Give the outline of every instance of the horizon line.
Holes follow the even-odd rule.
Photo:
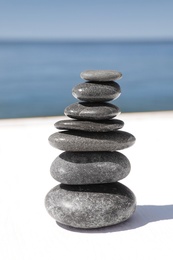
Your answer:
[[[173,42],[173,38],[96,38],[98,39],[94,38],[0,38],[0,43],[23,43],[27,42],[34,43],[55,43],[88,43],[94,43],[105,42],[105,43],[109,42],[118,43],[125,42],[129,43],[138,42],[140,43],[145,42]]]

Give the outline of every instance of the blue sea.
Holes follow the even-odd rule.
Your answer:
[[[118,42],[114,41],[108,42],[104,41],[86,42],[64,42],[60,41],[46,42],[29,42],[25,41],[17,42],[10,42],[0,41],[0,118],[13,118],[63,115],[64,108],[70,104],[78,101],[71,94],[72,87],[84,81],[80,77],[80,72],[90,69],[106,69],[117,70],[123,73],[123,78],[117,82],[121,87],[122,93],[120,97],[112,103],[120,107],[122,112],[137,112],[146,111],[173,110],[173,42],[169,41],[132,42]]]

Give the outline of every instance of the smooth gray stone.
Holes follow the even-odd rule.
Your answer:
[[[124,178],[129,174],[131,168],[130,163],[126,156],[118,152],[63,152],[54,160],[51,166],[50,170],[52,177],[61,183],[66,184],[89,184],[106,183],[110,183],[115,182]]]
[[[72,89],[72,95],[76,98],[83,101],[90,102],[102,102],[114,100],[120,96],[121,92],[120,86],[115,82],[111,81],[112,82],[87,82],[79,84]]]
[[[87,185],[66,185],[62,184],[55,187],[48,193],[45,199],[45,205],[48,212],[57,222],[69,226],[79,228],[88,229],[97,228],[114,225],[124,221],[128,219],[134,213],[136,206],[136,201],[135,196],[131,190],[124,185],[120,183],[116,182],[116,183],[107,184]]]
[[[115,70],[87,70],[83,72],[81,72],[80,77],[83,79],[91,81],[112,81],[120,79],[122,77],[122,73],[119,72]]]
[[[110,119],[112,120],[93,121],[75,120],[61,120],[57,122],[56,122],[54,126],[58,129],[74,130],[78,130],[92,132],[104,132],[115,131],[122,128],[124,126],[124,122],[120,120],[116,119]]]
[[[131,134],[127,132],[121,131],[119,130],[114,132],[98,133],[92,132],[76,131],[70,130],[68,131],[56,132],[49,137],[49,141],[52,146],[61,150],[68,151],[114,151],[124,149],[133,145],[135,141],[135,137]]]
[[[79,102],[81,103],[76,103],[72,104],[65,108],[64,113],[66,116],[77,119],[92,120],[105,120],[110,119],[120,114],[120,111],[118,107],[112,104],[106,103],[95,103]]]

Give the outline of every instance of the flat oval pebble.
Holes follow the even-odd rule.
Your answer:
[[[124,221],[128,219],[134,213],[136,206],[136,201],[135,196],[131,190],[124,185],[120,183],[116,182],[116,183],[107,184],[87,185],[68,185],[62,184],[55,187],[48,193],[45,199],[45,205],[48,212],[57,222],[71,227],[87,229],[97,228],[114,225]]]
[[[119,72],[115,70],[87,70],[83,72],[81,72],[80,77],[85,80],[94,81],[112,81],[120,79],[122,77],[122,73]]]
[[[74,130],[78,130],[92,132],[104,132],[115,131],[122,128],[124,126],[124,122],[120,120],[116,119],[111,119],[111,120],[93,121],[75,120],[61,120],[57,122],[56,122],[54,126],[58,129]]]
[[[65,131],[59,132],[52,134],[49,138],[49,142],[52,146],[61,150],[68,151],[114,151],[124,149],[133,145],[135,141],[135,137],[131,134],[127,132],[121,131],[120,130],[113,132],[100,133],[90,132],[78,131],[68,130],[70,131]]]
[[[112,104],[106,103],[95,103],[79,102],[81,103],[76,103],[72,104],[65,108],[64,113],[66,116],[77,119],[90,120],[105,120],[110,119],[120,114],[120,111],[118,107]]]
[[[121,93],[120,87],[117,83],[112,81],[113,82],[87,82],[79,84],[72,89],[72,95],[76,98],[83,101],[90,102],[101,102],[110,101],[115,99],[119,97]]]
[[[130,170],[130,163],[126,156],[118,152],[63,152],[54,160],[51,166],[50,170],[52,177],[61,183],[66,184],[77,184],[81,185],[86,184],[109,183],[115,182],[124,178],[129,174]]]

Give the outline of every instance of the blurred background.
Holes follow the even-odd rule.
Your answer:
[[[112,102],[119,106],[122,112],[135,112],[169,110],[173,110],[173,0],[167,0],[94,0],[68,0],[0,0],[0,118],[13,118],[63,115],[64,108],[68,105],[77,101],[71,94],[72,88],[83,80],[79,76],[81,71],[89,69],[109,69],[121,71],[124,77],[119,82],[123,93],[118,100]]]

